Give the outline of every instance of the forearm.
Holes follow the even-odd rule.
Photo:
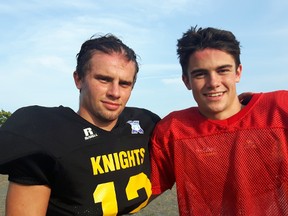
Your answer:
[[[34,185],[30,186],[18,184],[11,182],[9,184],[6,201],[6,216],[45,216],[46,214],[49,200],[51,191],[49,187],[44,185]]]

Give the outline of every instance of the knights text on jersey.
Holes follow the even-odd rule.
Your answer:
[[[226,120],[208,120],[201,116],[196,107],[172,113],[158,123],[152,136],[151,148],[152,167],[151,180],[153,193],[158,194],[172,187],[175,181],[176,183],[180,216],[202,215],[288,215],[288,108],[287,104],[288,98],[288,91],[280,91],[276,92],[255,94],[247,105],[237,114]]]
[[[149,138],[154,127],[160,117],[146,110],[137,108],[125,108],[113,130],[108,132],[96,127],[79,116],[71,109],[62,107],[48,108],[34,106],[20,109],[14,113],[0,129],[0,173],[9,175],[9,180],[23,184],[40,184],[49,185],[51,192],[47,215],[55,216],[76,215],[82,216],[99,215],[118,215],[131,212],[135,212],[147,204],[147,200],[151,194],[151,184],[149,179],[150,171],[150,165],[148,147]]]

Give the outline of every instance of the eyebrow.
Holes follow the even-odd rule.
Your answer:
[[[222,65],[216,68],[219,69],[226,68],[229,67],[227,68],[232,68],[234,66],[230,64],[225,64],[227,65]]]
[[[199,68],[200,69],[197,69],[190,71],[190,74],[192,74],[200,72],[204,72],[209,71],[207,69],[203,69]]]
[[[114,78],[108,75],[97,74],[96,73],[95,78],[100,79],[107,79],[109,81],[113,81]],[[120,78],[119,83],[130,85],[134,84],[133,83],[133,81],[125,80],[121,79]]]
[[[98,79],[102,79],[113,80],[113,78],[111,76],[99,74],[95,74],[94,77]]]
[[[197,69],[190,71],[190,74],[192,74],[200,72],[205,72],[209,71],[209,70],[202,68],[198,68],[200,69]],[[216,66],[216,70],[222,69],[225,68],[231,68],[234,66],[230,64],[224,64],[226,65],[221,65],[217,67]]]

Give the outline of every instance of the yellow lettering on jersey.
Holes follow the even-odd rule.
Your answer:
[[[104,172],[104,171],[100,165],[101,156],[97,156],[95,160],[95,157],[92,157],[90,158],[93,170],[93,175],[97,175],[99,171],[100,174],[103,174]]]
[[[127,153],[123,151],[122,150],[119,154],[120,164],[122,169],[126,169],[128,166],[128,162],[126,158],[127,158]]]
[[[137,164],[141,164],[144,162],[141,163],[140,159],[139,155],[140,156],[139,154],[140,150],[139,149],[135,149],[134,152],[134,154],[136,158],[135,159]],[[143,156],[144,158],[144,155]]]
[[[95,157],[91,157],[90,159],[92,167],[93,175],[103,174],[109,172],[136,166],[143,164],[145,155],[145,149],[143,148],[139,148],[141,149],[137,149],[126,151],[117,152],[106,155],[102,155]]]
[[[102,156],[103,164],[105,172],[109,172],[109,170],[111,171],[115,171],[114,161],[113,159],[113,155],[111,154],[109,154],[107,158],[107,155],[104,155]]]
[[[133,152],[134,151],[128,151],[127,154],[127,159],[129,163],[129,167],[135,166],[135,158]]]
[[[139,163],[143,164],[144,162],[145,149],[143,148],[140,149],[140,154],[141,162]]]
[[[119,158],[117,153],[112,154],[114,155],[114,159],[116,168],[118,171],[120,169],[120,165]]]

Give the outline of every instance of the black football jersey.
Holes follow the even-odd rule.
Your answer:
[[[148,151],[149,138],[154,127],[160,118],[148,110],[143,109],[126,107],[120,116],[116,126],[110,132],[100,129],[82,118],[71,109],[62,106],[51,108],[36,106],[32,106],[18,109],[0,129],[0,173],[9,175],[9,180],[18,183],[32,185],[47,185],[52,189],[47,214],[52,216],[77,215],[81,216],[100,215],[119,215],[137,211],[146,205],[151,193],[149,152]]]

